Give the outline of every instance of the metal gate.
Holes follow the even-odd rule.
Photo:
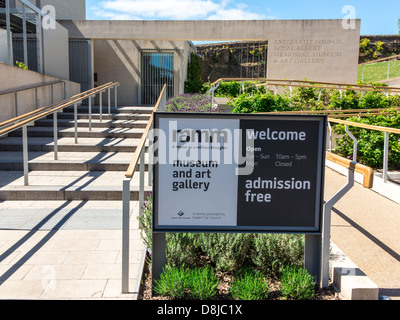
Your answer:
[[[27,50],[28,62],[27,64],[30,70],[34,71],[39,72],[38,68],[37,47],[37,40],[35,39],[27,39]],[[17,38],[13,38],[13,46],[14,66],[17,61],[20,62],[24,62],[24,46],[23,39]]]
[[[69,45],[70,77],[70,81],[76,82],[81,84],[81,92],[86,91],[92,88],[92,81],[91,58],[91,40],[69,40]]]
[[[174,52],[148,51],[142,51],[141,86],[141,99],[142,105],[155,105],[165,83],[166,85],[167,95],[167,99],[174,95]]]

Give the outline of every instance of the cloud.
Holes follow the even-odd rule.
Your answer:
[[[264,15],[252,12],[237,8],[233,8],[231,9],[223,9],[219,10],[214,14],[208,17],[208,20],[258,20],[267,18]]]
[[[92,10],[96,17],[117,20],[157,19],[189,20],[199,19],[212,20],[243,20],[266,19],[268,17],[261,13],[250,12],[246,3],[237,3],[232,0],[139,0],[108,0],[102,1]]]

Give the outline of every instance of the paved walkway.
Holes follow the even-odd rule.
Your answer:
[[[121,201],[46,201],[5,201],[0,204],[0,299],[134,299],[136,293],[121,295]],[[399,205],[356,183],[353,189],[335,206],[332,217],[332,241],[376,283],[380,289],[380,295],[386,295],[393,299],[400,299],[400,243],[399,239],[400,209]],[[136,283],[144,247],[141,239],[135,214],[131,216],[131,252],[130,289],[134,288]],[[325,201],[337,192],[346,182],[347,178],[328,168],[326,174]],[[137,202],[133,202],[133,212],[137,212]]]
[[[331,239],[372,281],[376,283],[380,290],[379,294],[389,297],[394,300],[400,300],[400,205],[387,199],[373,191],[365,188],[356,182],[354,187],[335,206],[332,212]],[[346,183],[347,178],[328,168],[326,170],[325,199],[326,201]]]
[[[122,245],[121,224],[121,203],[114,201],[73,201],[69,202],[59,201],[38,202],[32,201],[7,201],[0,204],[0,299],[134,299],[136,292],[121,295],[121,249]],[[144,248],[135,214],[131,218],[130,290],[135,288]],[[136,201],[132,212],[138,212],[138,205]]]

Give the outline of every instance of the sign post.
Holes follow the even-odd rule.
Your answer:
[[[306,235],[305,266],[319,282],[320,274],[322,219],[326,132],[327,121],[326,116],[296,116],[236,114],[211,114],[155,113],[155,125],[154,156],[153,217],[153,279],[157,279],[162,271],[161,264],[165,263],[165,232],[216,232],[259,233],[293,233]],[[161,253],[161,259],[155,256]]]

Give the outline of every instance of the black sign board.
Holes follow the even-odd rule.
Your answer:
[[[326,132],[327,120],[325,116],[300,116],[227,114],[155,113],[155,132],[154,149],[155,153],[153,200],[153,232],[255,232],[304,233],[321,234]]]

